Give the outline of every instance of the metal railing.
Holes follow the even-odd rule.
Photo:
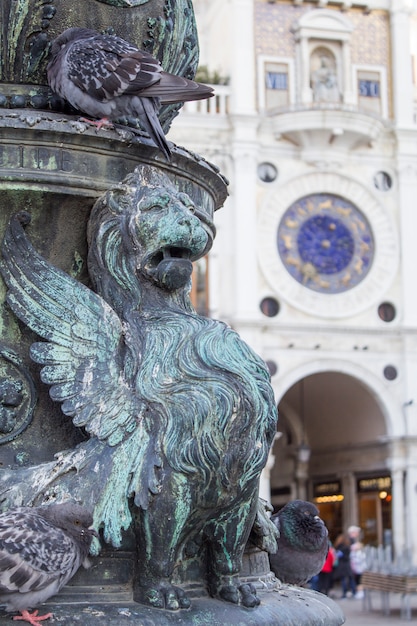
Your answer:
[[[405,549],[393,559],[392,547],[388,545],[389,546],[378,546],[380,547],[365,546],[367,569],[369,571],[387,574],[404,575],[417,576],[417,567],[413,562],[411,556],[411,552],[409,549]]]
[[[229,112],[230,86],[220,85],[210,85],[213,87],[215,94],[213,97],[204,100],[185,102],[183,107],[183,111],[185,114],[189,114],[213,116],[226,116]]]

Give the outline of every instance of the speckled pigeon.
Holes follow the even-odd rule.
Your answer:
[[[321,571],[327,554],[329,545],[327,528],[319,516],[319,512],[314,504],[300,500],[295,500],[285,505],[278,513],[271,518],[279,530],[278,549],[275,554],[270,554],[270,562],[272,571],[283,583],[303,585]]]
[[[60,504],[54,504],[37,507],[21,507],[12,509],[0,515],[0,605],[5,605],[7,612],[20,611],[21,615],[13,618],[28,622],[34,626],[39,626],[39,622],[49,618],[52,614],[38,616],[38,611],[29,614],[28,609],[40,604],[59,591],[70,579],[82,564],[88,566],[87,557],[93,536],[97,536],[97,532],[90,528],[93,521],[92,515],[78,504],[67,502]]]
[[[211,87],[163,71],[159,62],[147,52],[138,49],[133,45],[118,37],[110,35],[104,35],[92,30],[83,28],[68,28],[52,42],[51,59],[47,68],[48,81],[51,89],[66,100],[76,109],[94,118],[102,118],[98,124],[102,125],[105,120],[116,120],[125,116],[138,118],[154,142],[164,153],[169,160],[171,152],[158,118],[159,105],[192,100],[204,99],[214,95]]]

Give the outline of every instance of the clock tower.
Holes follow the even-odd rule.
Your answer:
[[[178,124],[194,142],[195,149],[217,164],[230,180],[230,197],[217,221],[218,233],[210,258],[210,315],[227,320],[267,361],[279,409],[278,431],[260,489],[276,508],[299,496],[316,501],[333,538],[350,525],[360,525],[367,544],[392,544],[399,555],[405,546],[417,564],[417,466],[412,459],[417,458],[417,245],[417,117],[417,15],[406,0],[386,3],[382,0],[317,2],[313,0],[194,0],[198,26],[204,34],[200,60],[229,81],[216,87],[216,110],[182,113],[172,139],[185,142]]]

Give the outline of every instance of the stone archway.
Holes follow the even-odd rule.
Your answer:
[[[370,543],[382,542],[386,533],[391,530],[391,514],[390,463],[391,451],[390,438],[394,433],[398,434],[402,427],[402,417],[394,407],[394,402],[376,376],[371,372],[352,363],[328,363],[316,361],[288,374],[285,389],[282,378],[279,406],[280,416],[278,431],[283,434],[276,440],[272,451],[275,458],[275,464],[271,471],[271,502],[277,509],[288,500],[298,497],[314,500],[322,494],[317,500],[333,535],[353,523],[360,523],[364,526]],[[308,461],[302,461],[298,451],[302,442],[308,444],[311,453]],[[387,479],[388,490],[385,499],[380,499],[384,492],[377,479]],[[304,395],[303,404],[300,398],[301,380]]]

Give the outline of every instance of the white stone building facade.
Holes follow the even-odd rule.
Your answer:
[[[230,196],[216,217],[218,234],[209,258],[209,314],[231,324],[269,364],[280,415],[278,431],[261,487],[262,495],[278,507],[296,496],[316,501],[333,537],[352,523],[360,523],[367,543],[392,542],[397,554],[407,549],[417,563],[417,6],[415,0],[308,1],[304,0],[193,0],[200,34],[201,63],[229,81],[216,87],[217,96],[207,103],[190,103],[174,122],[168,138],[216,163],[230,182]]]

